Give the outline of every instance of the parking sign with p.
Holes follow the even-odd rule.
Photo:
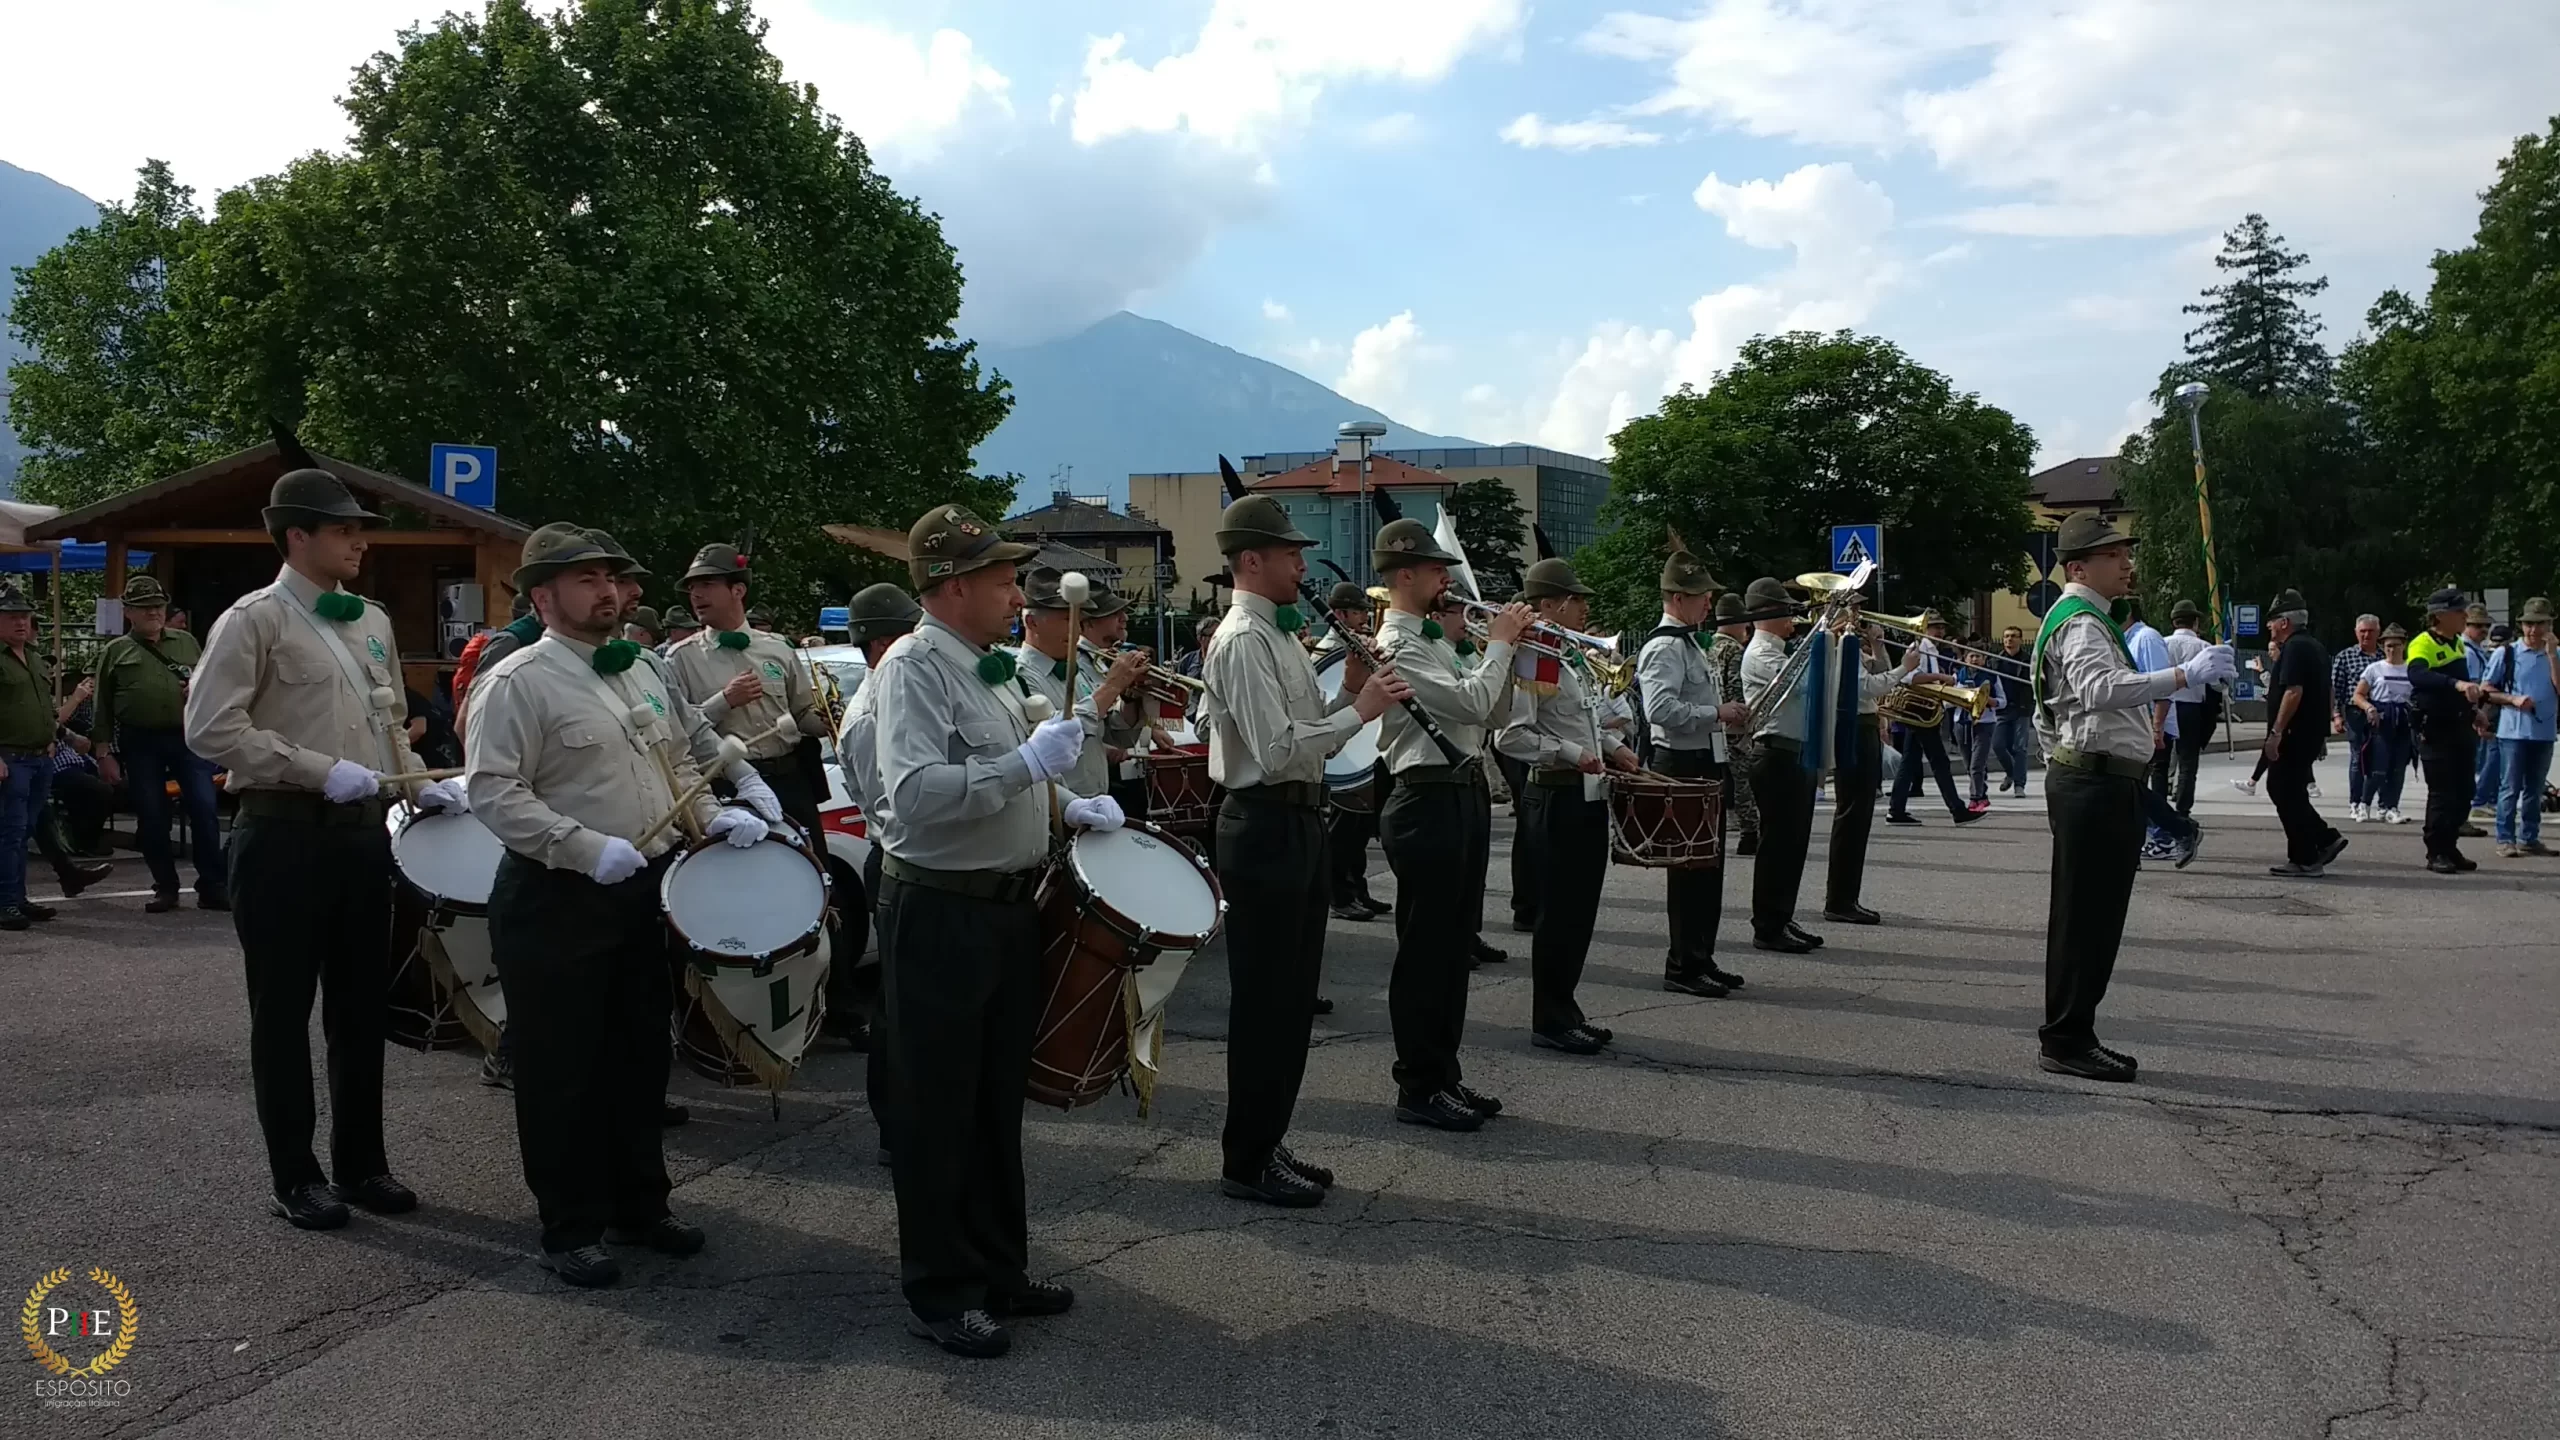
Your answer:
[[[436,444],[431,447],[429,474],[431,487],[439,494],[477,508],[494,510],[497,458],[495,447],[452,444]]]

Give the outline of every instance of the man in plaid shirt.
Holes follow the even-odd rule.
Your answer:
[[[2384,658],[2380,642],[2382,623],[2375,614],[2359,615],[2355,625],[2356,646],[2341,649],[2332,659],[2330,681],[2332,689],[2332,731],[2347,738],[2351,817],[2357,822],[2379,817],[2378,798],[2382,787],[2380,776],[2367,777],[2366,764],[2368,721],[2362,710],[2353,703],[2355,687],[2367,667]]]

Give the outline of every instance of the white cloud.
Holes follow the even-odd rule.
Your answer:
[[[766,44],[783,61],[786,79],[816,86],[819,104],[865,140],[877,157],[932,156],[943,137],[982,99],[1010,113],[1008,78],[981,59],[969,35],[946,27],[925,38],[825,14],[810,0],[763,0],[757,12],[770,25]]]
[[[1651,146],[1660,143],[1663,136],[1615,121],[1587,120],[1551,124],[1534,112],[1522,114],[1499,131],[1500,139],[1523,148],[1585,151],[1593,149]]]
[[[1266,297],[1261,304],[1261,312],[1266,321],[1285,322],[1291,318],[1291,312],[1288,306],[1274,299]]]
[[[2112,331],[2135,331],[2152,328],[2165,317],[2168,307],[2158,299],[2146,300],[2125,296],[2101,294],[2083,294],[2070,298],[2063,307],[2064,319],[2079,327]]]
[[[1406,0],[1385,6],[1367,0],[1217,0],[1192,46],[1145,65],[1127,56],[1127,36],[1116,34],[1090,42],[1073,108],[1073,135],[1087,145],[1129,134],[1184,133],[1235,148],[1254,149],[1273,127],[1304,122],[1329,83],[1346,80],[1436,82],[1469,52],[1508,41],[1524,19],[1523,0]]]
[[[1421,137],[1423,129],[1419,116],[1410,111],[1399,111],[1377,117],[1361,125],[1356,133],[1359,143],[1372,148],[1386,149],[1409,145]]]
[[[1924,266],[1935,266],[1953,263],[1971,258],[1976,252],[1976,245],[1970,241],[1963,241],[1946,246],[1927,255],[1921,262]]]
[[[2388,249],[2432,242],[2468,215],[2477,181],[2519,133],[2540,128],[2550,109],[2549,57],[2560,52],[2560,6],[2493,0],[2339,7],[2331,0],[1709,0],[1689,18],[1612,14],[1582,38],[1585,49],[1662,66],[1666,82],[1632,108],[1635,114],[1694,114],[1739,131],[1811,145],[1924,150],[1944,172],[1994,197],[1959,218],[1977,232],[2067,236],[2168,234],[2225,224],[2246,209],[2263,209],[2299,239],[2311,234]]]
[[[1351,342],[1347,363],[1332,387],[1342,395],[1391,415],[1409,424],[1424,425],[1430,423],[1411,412],[1410,391],[1416,363],[1430,354],[1411,310],[1406,310],[1359,332]]]

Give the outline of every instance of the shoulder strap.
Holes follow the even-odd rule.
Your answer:
[[[2045,683],[2042,661],[2049,643],[2065,623],[2082,616],[2093,617],[2102,625],[2129,667],[2133,664],[2129,647],[2121,630],[2107,611],[2076,595],[2066,595],[2048,611],[2035,643],[2030,672],[2033,700],[2039,713],[2046,708]]]

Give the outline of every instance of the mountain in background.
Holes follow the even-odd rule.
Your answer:
[[[0,161],[0,283],[0,314],[6,314],[6,296],[14,296],[15,278],[10,267],[28,266],[76,230],[95,223],[99,207],[88,198],[45,177]],[[13,496],[22,449],[5,423],[9,387],[5,369],[28,354],[0,324],[0,497]]]
[[[1122,311],[1070,336],[1030,347],[981,350],[981,363],[1003,375],[1013,388],[1014,410],[976,451],[976,470],[989,474],[1017,473],[1023,478],[1015,508],[1037,506],[1058,489],[1125,502],[1128,474],[1213,470],[1216,457],[1328,449],[1340,422],[1356,419],[1380,420],[1390,427],[1378,449],[1477,445],[1476,441],[1418,432],[1282,366],[1249,356],[1163,323]],[[1061,466],[1071,471],[1052,483]]]

